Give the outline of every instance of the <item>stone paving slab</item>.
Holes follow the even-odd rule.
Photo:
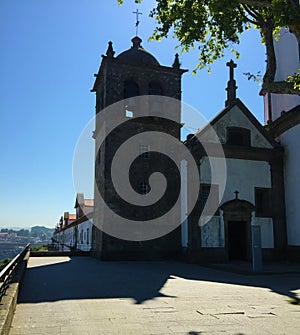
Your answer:
[[[225,272],[196,265],[166,262],[100,262],[92,258],[72,257],[41,257],[37,258],[31,257],[22,287],[11,330],[9,335],[48,334],[62,335],[129,334],[185,334],[189,335],[212,334],[300,334],[300,306],[289,304],[287,299],[300,297],[300,274],[266,275],[250,276]]]
[[[300,274],[300,263],[297,263],[285,261],[278,262],[267,262],[263,263],[262,268],[260,274],[267,274],[271,275],[276,274],[296,274],[294,273]],[[228,263],[211,264],[207,264],[207,266],[218,270],[251,275],[255,275],[258,273],[254,273],[251,262],[239,261],[236,261]]]

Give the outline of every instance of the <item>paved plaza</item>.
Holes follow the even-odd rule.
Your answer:
[[[300,297],[300,274],[256,275],[245,275],[226,272],[190,264],[166,262],[103,262],[87,257],[31,257],[22,288],[11,329],[10,335],[45,334],[65,335],[126,334],[262,334],[300,334],[300,306],[292,304],[287,300]]]

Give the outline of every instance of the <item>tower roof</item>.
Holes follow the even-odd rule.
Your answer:
[[[137,36],[136,36],[131,40],[133,44],[131,48],[123,52],[117,56],[117,59],[127,61],[133,63],[138,63],[148,65],[160,65],[156,58],[150,53],[144,49],[141,45],[142,40]]]

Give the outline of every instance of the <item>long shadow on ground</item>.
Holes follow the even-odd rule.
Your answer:
[[[69,261],[33,267],[27,269],[18,302],[23,303],[32,303],[76,299],[119,298],[133,298],[137,304],[164,295],[159,292],[166,282],[174,276],[194,280],[216,282],[257,287],[264,287],[282,295],[292,298],[297,298],[292,291],[300,289],[300,274],[288,275],[268,275],[250,276],[230,273],[207,268],[196,265],[172,262],[101,262],[95,259],[87,257],[71,257]]]

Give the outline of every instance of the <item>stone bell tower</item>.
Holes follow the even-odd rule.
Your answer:
[[[112,208],[114,212],[120,215],[125,211],[127,216],[131,218],[137,215],[135,210],[119,199],[114,189],[110,174],[111,162],[118,146],[132,135],[150,131],[160,131],[172,135],[175,139],[180,140],[181,116],[180,108],[172,109],[172,118],[175,122],[163,121],[151,114],[151,109],[136,104],[134,97],[143,96],[159,96],[170,97],[181,101],[181,75],[187,71],[180,68],[179,58],[177,53],[172,67],[162,66],[155,57],[142,47],[142,40],[136,35],[131,41],[133,46],[116,56],[110,41],[106,53],[103,57],[92,91],[96,93],[96,120],[94,136],[96,145],[95,160],[95,200],[93,246],[94,254],[102,259],[163,259],[169,257],[174,258],[180,253],[180,228],[162,237],[145,241],[135,241],[119,238],[109,235],[106,229],[99,229],[105,225],[110,224],[108,215],[101,204],[103,198],[107,206]],[[148,143],[135,143],[139,148],[143,161],[130,172],[134,174],[129,177],[131,185],[136,192],[143,196],[149,191],[148,176],[157,168],[166,168],[163,163],[156,159],[156,164],[151,161],[154,156]],[[114,128],[113,124],[117,118],[122,124],[131,119],[135,122],[130,123],[130,130],[121,127],[115,136],[108,136]],[[140,121],[146,114],[153,116],[146,121]],[[151,216],[153,212],[145,210],[144,214],[147,222],[147,215]]]

